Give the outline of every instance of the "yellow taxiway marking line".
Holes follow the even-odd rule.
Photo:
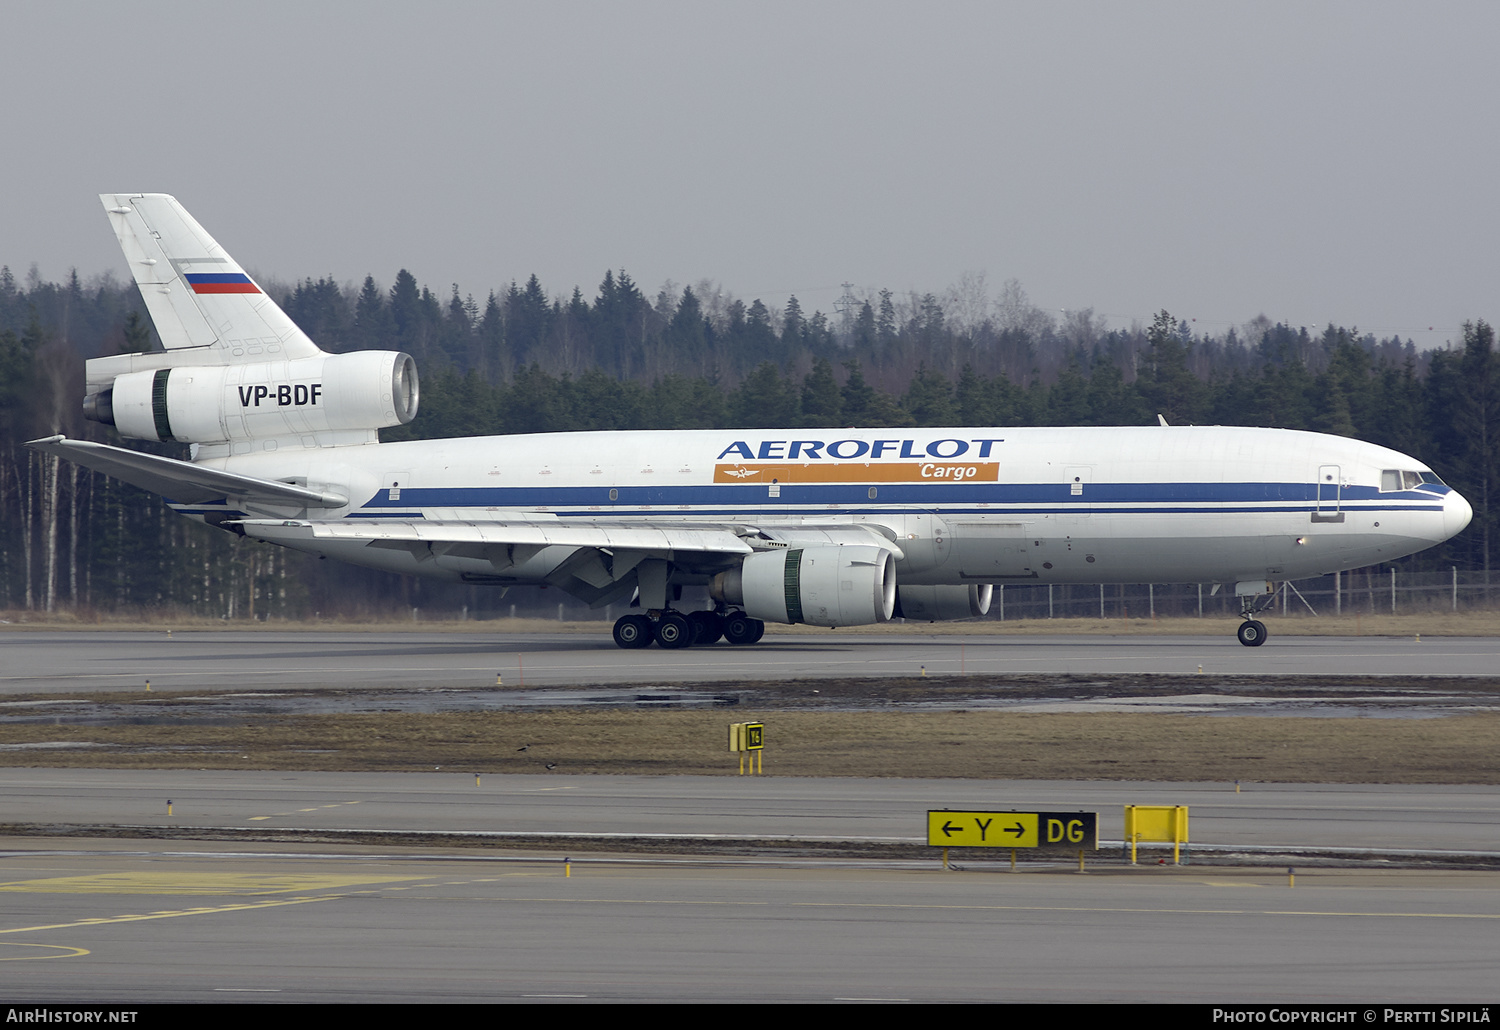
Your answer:
[[[8,942],[0,942],[0,947],[17,948],[36,948],[62,952],[66,954],[50,954],[7,956],[0,956],[0,962],[25,961],[71,957],[79,957],[91,954],[88,949],[67,946]]]
[[[436,886],[459,885],[474,881],[457,881],[450,883],[424,883],[395,887],[379,887],[313,896],[264,900],[213,906],[197,906],[173,910],[160,910],[148,913],[83,918],[63,923],[24,927],[0,928],[0,935],[46,931],[201,915],[255,910],[335,900],[355,895],[377,893],[383,890],[396,891]],[[385,884],[395,880],[411,880],[413,877],[365,877],[357,879],[328,877],[303,877],[304,881],[329,881],[325,885]],[[68,951],[70,955],[30,957],[69,957],[89,954],[88,950],[50,945],[32,945],[10,944],[15,947],[48,947]],[[0,957],[0,961],[16,961]],[[484,883],[499,878],[487,878]]]
[[[343,801],[299,809],[288,812],[279,812],[266,815],[250,816],[247,821],[263,821],[268,819],[295,814],[315,812],[320,810],[359,804],[360,800]]]
[[[0,934],[25,933],[171,918],[186,916],[260,909],[305,904],[335,899],[341,895],[326,895],[326,896],[279,899],[210,907],[200,907],[175,911],[138,915],[86,918],[63,923],[0,929]]]
[[[265,894],[322,889],[334,889],[421,879],[413,876],[365,875],[270,875],[247,873],[211,872],[207,873],[143,871],[49,878],[0,883],[0,892],[94,894]]]

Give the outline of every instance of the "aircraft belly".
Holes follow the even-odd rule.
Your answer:
[[[1035,527],[1018,521],[985,520],[981,518],[951,521],[951,553],[947,569],[950,579],[954,568],[963,582],[991,577],[996,582],[1037,580],[1039,562],[1032,560],[1042,549],[1042,538],[1033,535]]]
[[[460,572],[442,566],[431,560],[420,561],[411,551],[368,547],[364,541],[316,539],[309,537],[277,537],[274,542],[294,549],[353,564],[395,573],[453,580],[462,579]]]

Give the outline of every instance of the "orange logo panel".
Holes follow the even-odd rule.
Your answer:
[[[925,462],[867,462],[779,464],[750,463],[715,465],[714,483],[769,484],[773,482],[791,484],[871,483],[920,483],[998,482],[998,462],[929,461]]]

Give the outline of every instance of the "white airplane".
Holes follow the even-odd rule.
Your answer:
[[[1214,427],[854,429],[575,433],[380,443],[377,430],[411,421],[418,408],[418,378],[412,358],[399,352],[323,353],[170,195],[112,193],[101,197],[165,349],[88,360],[85,413],[130,439],[191,443],[191,462],[56,436],[29,445],[165,496],[177,512],[228,530],[327,557],[401,573],[498,586],[550,584],[597,607],[637,597],[639,609],[614,623],[614,640],[623,648],[756,642],[769,622],[837,627],[907,619],[962,619],[986,614],[994,584],[1206,582],[1232,587],[1241,602],[1240,643],[1262,645],[1267,628],[1253,616],[1270,605],[1274,583],[1393,560],[1449,539],[1470,523],[1471,505],[1415,458],[1372,444],[1302,431]],[[714,608],[683,613],[671,607],[684,586],[707,587]]]

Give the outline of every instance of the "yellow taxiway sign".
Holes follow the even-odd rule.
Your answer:
[[[1056,813],[1052,812],[992,812],[929,810],[928,815],[928,841],[929,846],[1019,848],[1060,847],[1097,849],[1097,813],[1087,812]]]

